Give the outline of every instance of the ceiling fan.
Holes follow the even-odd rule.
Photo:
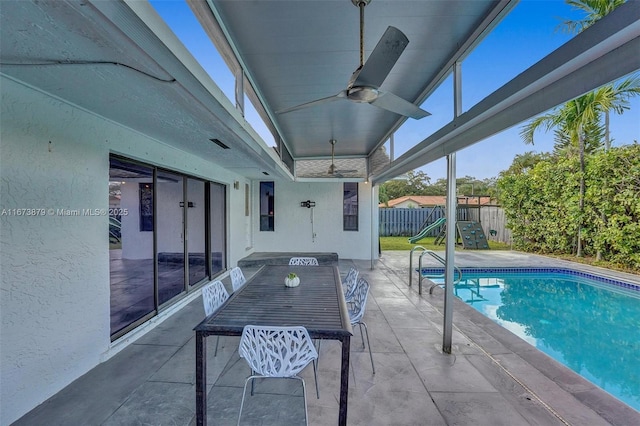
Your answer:
[[[351,77],[346,89],[335,95],[319,99],[277,111],[276,113],[281,114],[340,99],[344,99],[359,103],[368,103],[375,106],[398,114],[416,119],[420,119],[431,114],[417,106],[390,92],[382,91],[378,89],[390,72],[409,42],[406,36],[397,28],[389,26],[365,63],[364,58],[364,8],[372,0],[351,0],[360,10],[360,64]]]
[[[337,177],[343,177],[342,173],[355,173],[359,171],[354,169],[350,170],[338,170],[335,165],[334,162],[334,155],[335,145],[337,141],[334,138],[329,141],[331,145],[331,165],[330,165],[327,173],[330,175]]]

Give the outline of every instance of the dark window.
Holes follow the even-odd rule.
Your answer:
[[[358,182],[344,182],[343,203],[343,231],[358,231]]]
[[[140,219],[140,232],[149,231],[153,231],[153,183],[139,183],[140,203],[139,201]]]
[[[274,182],[260,182],[260,231],[274,231]]]

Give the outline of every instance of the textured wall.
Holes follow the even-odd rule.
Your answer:
[[[207,162],[26,87],[7,78],[0,77],[2,108],[0,116],[0,209],[43,208],[45,214],[38,216],[0,216],[0,425],[8,424],[20,417],[106,358],[113,352],[109,334],[110,299],[109,287],[108,216],[64,216],[54,212],[58,209],[108,209],[107,184],[110,152],[228,184],[242,177]],[[229,239],[230,263],[246,255],[244,236],[249,220],[242,215],[233,215],[231,234],[239,236],[238,240]],[[244,191],[230,191],[230,206],[238,206],[244,203]]]
[[[371,249],[371,184],[359,183],[359,231],[343,231],[343,186],[342,182],[320,183],[300,183],[275,181],[275,232],[260,231],[257,219],[254,228],[255,251],[337,252],[340,258],[357,259],[370,259]],[[311,221],[311,209],[300,207],[300,202],[308,200],[315,201],[317,206],[313,208],[313,227]],[[254,197],[254,209],[256,216],[259,209],[259,196],[256,189]],[[312,227],[316,237],[312,237]]]
[[[36,216],[1,215],[1,330],[1,378],[2,424],[7,424],[98,363],[101,355],[109,347],[109,302],[107,216],[65,216],[57,209],[108,209],[108,202],[105,191],[108,174],[107,148],[101,144],[87,142],[99,135],[95,120],[84,120],[74,111],[53,98],[41,98],[42,105],[36,106],[28,91],[2,80],[1,137],[2,141],[0,165],[1,187],[0,209],[44,209],[44,214]]]

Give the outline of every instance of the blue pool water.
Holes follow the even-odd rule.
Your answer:
[[[495,271],[485,270],[480,274],[463,271],[463,279],[454,289],[455,295],[486,316],[635,409],[640,411],[640,287],[569,270],[526,272]]]

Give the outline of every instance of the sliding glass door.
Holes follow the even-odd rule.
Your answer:
[[[187,245],[189,272],[189,285],[192,286],[207,278],[207,264],[205,246],[206,237],[205,222],[206,205],[205,202],[205,182],[200,180],[189,178],[187,181]]]
[[[110,278],[111,294],[111,335],[114,340],[152,317],[187,293],[226,269],[226,186],[135,162],[111,155],[110,162],[109,195],[110,211],[113,215],[109,217]]]

